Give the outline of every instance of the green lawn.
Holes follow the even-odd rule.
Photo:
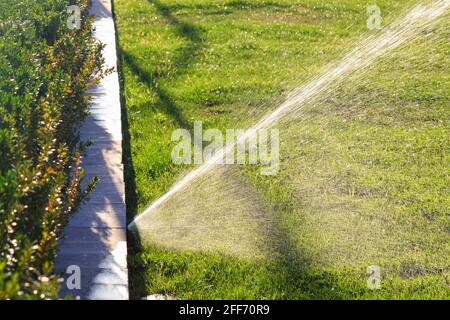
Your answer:
[[[319,103],[306,105],[300,117],[279,125],[281,141],[281,170],[277,176],[261,176],[255,166],[236,167],[216,170],[152,215],[149,235],[141,235],[143,247],[130,248],[130,287],[132,296],[138,298],[148,294],[165,293],[180,298],[264,298],[268,299],[367,298],[449,298],[449,194],[448,171],[449,67],[448,22],[383,58],[363,74],[353,76]],[[167,189],[190,168],[173,165],[170,156],[173,144],[170,140],[172,131],[181,127],[192,129],[194,120],[201,120],[206,128],[244,128],[283,98],[284,93],[321,72],[327,63],[339,58],[366,30],[366,9],[373,1],[294,1],[114,0],[119,37],[126,111],[131,149],[126,159],[128,211],[131,218]],[[415,1],[378,1],[386,24]],[[370,291],[366,285],[366,267],[377,264],[382,270],[382,289]]]

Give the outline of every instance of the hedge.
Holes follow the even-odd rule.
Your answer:
[[[0,224],[0,299],[39,299],[56,298],[59,286],[58,277],[54,275],[54,260],[61,231],[70,214],[79,204],[83,194],[80,185],[83,174],[80,164],[80,150],[84,146],[79,138],[78,129],[88,114],[89,98],[84,93],[104,75],[101,47],[91,36],[92,17],[88,16],[89,0],[0,0]],[[82,21],[80,30],[67,28],[67,6],[76,4],[81,8]]]

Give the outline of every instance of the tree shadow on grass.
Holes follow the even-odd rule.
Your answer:
[[[118,58],[118,69],[120,76],[121,103],[122,109],[122,128],[123,140],[122,144],[124,169],[125,175],[125,189],[127,209],[127,217],[128,223],[132,221],[137,214],[137,200],[135,174],[131,150],[131,141],[126,102],[124,91],[126,79],[123,76],[123,62],[127,65],[133,74],[137,76],[141,82],[148,88],[157,94],[159,100],[156,104],[157,107],[175,121],[178,126],[186,128],[190,127],[189,121],[185,119],[181,110],[176,104],[170,94],[159,85],[159,80],[163,78],[156,70],[146,70],[143,66],[139,64],[138,59],[121,47],[118,32],[116,38]],[[176,34],[187,40],[186,44],[179,52],[174,64],[178,68],[175,76],[182,74],[186,67],[191,63],[192,59],[198,51],[202,49],[203,45],[199,30],[191,24],[178,20],[171,12],[168,7],[156,0],[149,0],[155,7],[160,15],[173,27]],[[146,295],[145,280],[145,270],[139,254],[143,251],[141,240],[138,233],[128,234],[128,262],[133,270],[129,275],[129,282],[130,298],[135,299],[139,299]],[[113,13],[115,11],[113,1]]]
[[[360,285],[351,288],[341,281],[337,275],[324,270],[319,270],[312,265],[310,257],[292,241],[290,232],[280,225],[274,223],[273,228],[281,228],[274,231],[280,243],[274,251],[272,257],[255,260],[229,255],[222,252],[188,251],[177,250],[155,245],[149,246],[142,254],[146,258],[139,261],[135,260],[133,265],[145,278],[147,289],[154,293],[166,294],[181,299],[308,299],[346,299],[358,296],[359,292],[355,292],[351,290],[360,290]]]
[[[345,285],[341,284],[337,276],[324,270],[318,270],[313,265],[313,260],[311,256],[297,244],[289,227],[285,226],[282,217],[279,217],[272,222],[272,229],[274,230],[277,244],[274,258],[269,264],[268,281],[276,283],[278,294],[282,293],[280,298],[285,299],[345,299],[349,293]],[[277,213],[279,216],[293,214],[295,214],[289,211]]]
[[[286,10],[292,8],[292,4],[286,4],[278,3],[273,1],[255,2],[251,0],[236,0],[232,1],[217,1],[217,3],[203,3],[199,2],[191,3],[182,2],[172,3],[169,8],[173,11],[187,9],[193,9],[198,11],[202,11],[202,14],[206,15],[229,14],[233,13],[235,11],[251,11],[264,9],[276,11],[281,11]],[[297,3],[296,6],[302,6],[302,3]]]
[[[146,70],[138,61],[138,59],[126,50],[121,49],[123,60],[133,74],[138,77],[140,82],[144,84],[150,90],[156,93],[158,97],[158,101],[155,105],[174,120],[178,126],[185,128],[191,128],[189,121],[183,115],[182,111],[173,98],[159,83],[164,77],[156,70]],[[199,28],[189,23],[180,20],[173,16],[169,7],[156,0],[148,0],[148,2],[153,4],[159,13],[169,25],[173,27],[176,34],[186,40],[186,44],[180,49],[178,55],[172,65],[177,67],[172,75],[176,77],[182,74],[192,61],[197,53],[203,48],[203,41],[201,37]]]

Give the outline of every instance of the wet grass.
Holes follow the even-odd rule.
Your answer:
[[[164,248],[154,244],[134,247],[130,253],[130,287],[135,298],[154,293],[166,293],[180,298],[331,299],[356,298],[449,298],[448,259],[448,177],[445,165],[448,161],[448,134],[446,129],[449,83],[444,72],[449,68],[447,34],[441,31],[439,38],[421,39],[377,65],[362,78],[355,79],[340,88],[335,95],[305,113],[309,121],[293,121],[282,128],[281,173],[274,177],[261,177],[254,168],[244,168],[243,174],[259,193],[274,218],[277,238],[273,240],[273,257],[252,259],[211,252],[193,252]],[[202,120],[205,127],[244,127],[285,91],[317,73],[323,65],[339,56],[365,30],[366,8],[370,1],[179,1],[115,0],[115,9],[125,82],[124,95],[128,116],[131,148],[128,161],[133,164],[137,199],[131,211],[138,212],[168,189],[186,169],[172,164],[170,135],[175,128],[192,128],[193,120]],[[368,290],[366,268],[370,265],[379,265],[383,273],[382,290]],[[379,1],[386,22],[399,11],[413,1]]]
[[[448,298],[448,293],[443,286],[442,277],[436,274],[431,274],[413,277],[397,277],[389,275],[382,278],[382,290],[368,290],[366,269],[357,268],[351,269],[333,268],[325,270],[318,268],[311,268],[300,259],[271,261],[267,260],[259,261],[244,259],[218,254],[210,254],[195,252],[179,252],[149,245],[145,250],[131,257],[130,261],[134,272],[145,274],[145,282],[139,281],[137,277],[132,277],[131,287],[142,294],[161,293],[180,299],[425,299]]]

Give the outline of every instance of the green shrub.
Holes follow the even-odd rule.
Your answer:
[[[92,18],[88,16],[89,0],[70,1],[66,0],[0,0],[0,224],[0,299],[37,299],[57,297],[58,280],[54,273],[54,260],[59,235],[69,215],[80,201],[82,194],[80,186],[83,171],[80,167],[80,142],[77,130],[88,113],[89,98],[85,94],[86,90],[96,83],[104,74],[102,67],[101,45],[91,38]],[[77,4],[82,10],[82,26],[80,30],[70,30],[67,26],[67,6]]]

